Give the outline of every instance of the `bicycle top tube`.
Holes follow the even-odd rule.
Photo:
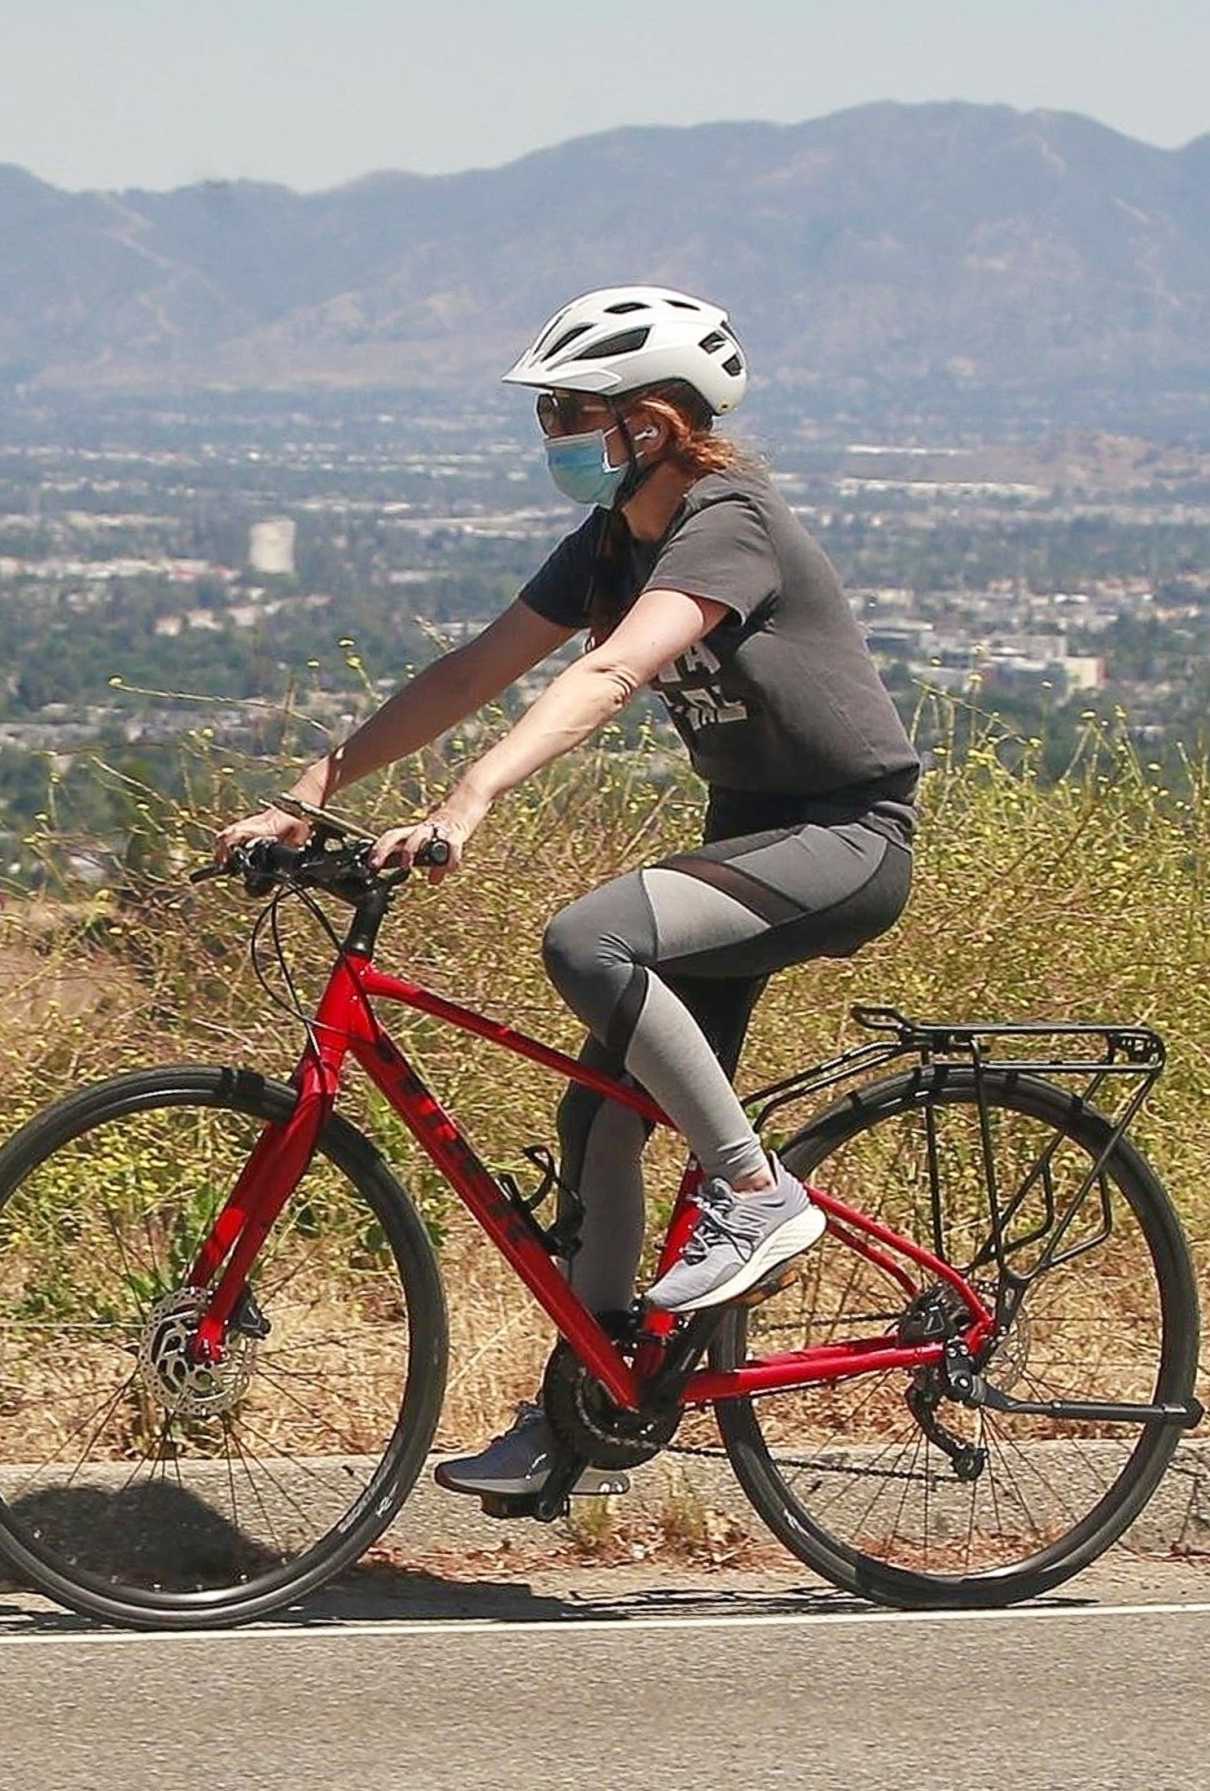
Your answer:
[[[504,1047],[640,1112],[656,1123],[671,1123],[641,1091],[407,979],[388,975],[372,964],[373,936],[393,892],[408,876],[407,868],[377,874],[367,865],[368,841],[333,850],[262,841],[241,854],[230,867],[255,895],[279,884],[284,891],[310,887],[338,895],[355,906],[354,921],[315,1012],[314,1032],[296,1072],[301,1107],[295,1118],[304,1156],[339,1088],[341,1061],[351,1051],[579,1355],[620,1403],[634,1407],[648,1374],[658,1374],[660,1346],[674,1327],[667,1315],[651,1314],[642,1331],[648,1342],[631,1365],[574,1294],[548,1253],[527,1214],[523,1215],[377,1020],[370,998],[397,1001]],[[889,1229],[816,1191],[835,1223],[837,1240],[890,1273],[906,1293],[912,1286],[911,1270],[947,1280],[966,1308],[972,1337],[991,1322],[979,1296],[957,1273]],[[763,1384],[800,1385],[815,1379],[871,1372],[876,1361],[890,1365],[885,1349],[894,1349],[896,1366],[933,1361],[933,1344],[895,1345],[882,1338],[876,1345],[796,1353],[768,1367]],[[206,1341],[215,1343],[255,1252],[256,1209],[270,1222],[290,1191],[275,1173],[269,1186],[241,1188],[238,1198],[245,1219],[253,1220],[235,1273],[227,1276],[207,1320]],[[691,1227],[691,1198],[700,1172],[691,1158],[682,1183],[664,1254],[682,1245]],[[729,1397],[745,1390],[747,1369],[712,1385],[712,1397]],[[907,1267],[895,1270],[886,1250],[905,1258]]]

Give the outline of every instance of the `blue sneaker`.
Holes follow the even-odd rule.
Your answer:
[[[773,1157],[770,1162],[777,1179],[773,1187],[755,1194],[738,1194],[722,1179],[711,1179],[694,1198],[701,1214],[680,1258],[647,1292],[648,1304],[671,1313],[686,1313],[724,1303],[746,1292],[771,1272],[818,1241],[826,1228],[826,1214],[811,1201],[804,1187]]]
[[[484,1497],[509,1497],[539,1492],[550,1470],[555,1441],[540,1404],[521,1402],[512,1426],[475,1455],[443,1462],[434,1469],[434,1480],[446,1490]],[[605,1470],[587,1466],[572,1489],[574,1495],[604,1495],[629,1491],[629,1477],[621,1470]]]

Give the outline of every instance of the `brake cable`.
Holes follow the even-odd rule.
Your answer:
[[[347,962],[349,954],[323,907],[306,888],[292,879],[284,878],[254,922],[249,943],[250,960],[258,983],[269,1001],[281,1011],[302,1022],[312,1054],[318,1058],[317,1029],[337,1030],[317,1021],[305,1009],[286,955],[280,928],[280,906],[290,896],[296,897],[323,929],[342,964]],[[284,1000],[267,979],[258,951],[259,940],[267,923],[270,929],[276,961],[290,998]]]
[[[320,924],[335,949],[339,961],[345,962],[349,955],[322,905],[302,886],[291,880],[283,880],[254,922],[250,939],[250,960],[259,985],[271,1003],[303,1024],[311,1051],[318,1058],[317,1023],[303,1008],[298,988],[288,962],[281,933],[279,909],[284,900],[293,895]],[[865,1467],[846,1461],[842,1463],[821,1463],[818,1455],[811,1457],[772,1455],[775,1466],[845,1473],[854,1477],[914,1482],[926,1478],[939,1487],[943,1481],[935,1473],[889,1468]],[[269,982],[257,953],[260,935],[267,923],[271,931],[275,958],[291,999],[285,1001]],[[698,1459],[720,1459],[728,1457],[724,1447],[672,1443],[665,1447],[665,1454]],[[897,1315],[867,1313],[864,1318],[885,1318]],[[765,1327],[785,1331],[791,1325]]]

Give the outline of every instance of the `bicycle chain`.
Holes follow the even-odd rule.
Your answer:
[[[926,1480],[935,1487],[942,1483],[938,1476],[927,1476],[903,1470],[868,1468],[846,1464],[830,1464],[826,1471],[847,1473],[855,1477],[876,1478],[916,1482]],[[900,1311],[833,1315],[829,1317],[812,1316],[815,1324],[838,1324],[889,1323],[896,1322],[903,1316]],[[666,1446],[662,1453],[700,1459],[728,1460],[727,1450],[719,1446],[697,1446],[673,1443]],[[806,1458],[778,1456],[769,1458],[775,1467],[810,1468],[819,1466],[818,1457]],[[803,1324],[801,1320],[759,1326],[758,1335],[770,1335],[774,1333],[801,1330]]]
[[[810,1322],[816,1326],[845,1324],[854,1325],[873,1323],[897,1323],[904,1315],[900,1310],[893,1312],[882,1312],[827,1315],[823,1316],[812,1314]],[[753,1327],[754,1335],[768,1335],[775,1332],[802,1331],[802,1319],[772,1324],[763,1324]]]
[[[775,1468],[818,1468],[829,1473],[843,1473],[857,1477],[926,1483],[934,1489],[949,1484],[945,1477],[904,1470],[884,1469],[837,1463],[821,1465],[818,1457],[804,1458],[778,1456],[769,1458]],[[661,1453],[704,1459],[729,1459],[726,1449],[719,1447],[697,1446],[671,1444]]]

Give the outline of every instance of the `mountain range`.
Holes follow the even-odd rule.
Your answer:
[[[746,123],[616,129],[531,154],[500,168],[435,177],[384,171],[318,194],[249,181],[206,182],[173,191],[61,191],[16,166],[0,165],[0,381],[11,387],[178,388],[217,383],[435,386],[499,372],[555,306],[579,290],[631,280],[682,287],[726,303],[760,376],[786,383],[875,376],[894,382],[940,378],[991,388],[1076,380],[1115,389],[1210,381],[1210,133],[1175,151],[1149,146],[1076,114],[973,105],[876,103],[797,125]]]

